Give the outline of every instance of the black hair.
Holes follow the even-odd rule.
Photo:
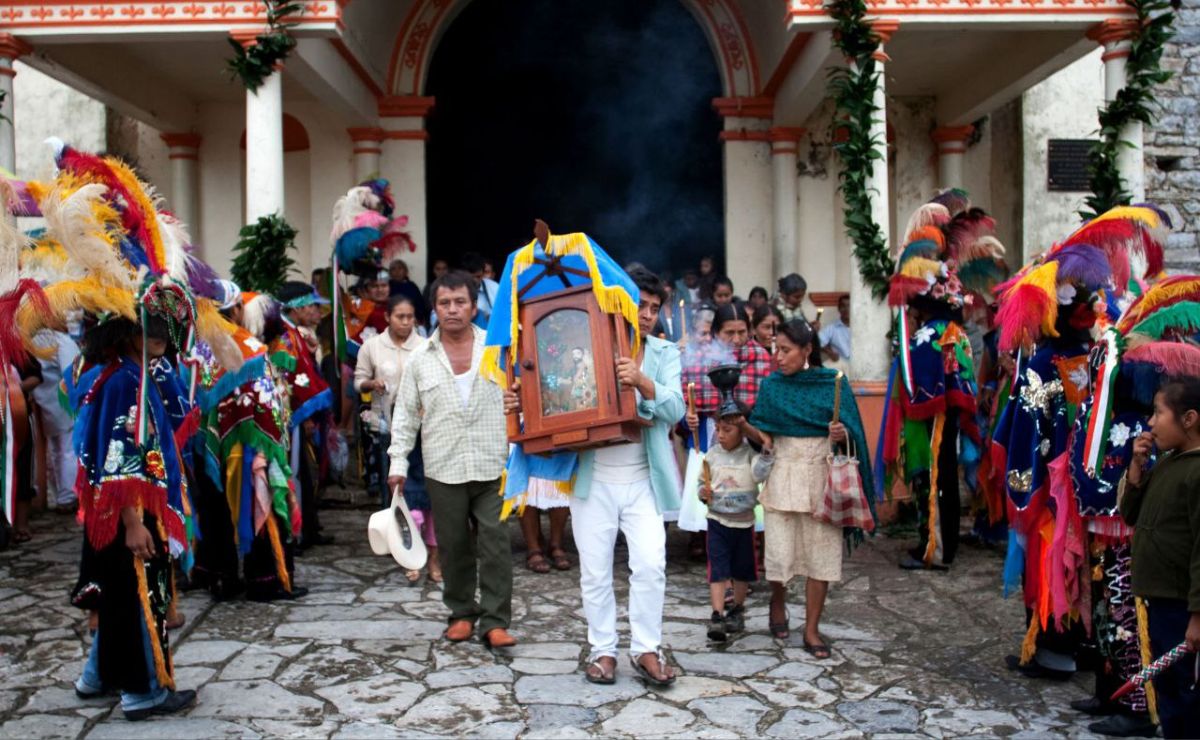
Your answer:
[[[734,288],[732,280],[726,276],[722,275],[712,279],[712,289],[714,293],[716,289],[720,285],[728,286],[732,294]]]
[[[399,305],[406,304],[413,308],[415,316],[416,307],[411,298],[403,294],[396,294],[390,296],[387,303],[386,315],[390,316]]]
[[[663,281],[655,274],[643,266],[639,265],[632,265],[632,269],[627,270],[627,273],[642,294],[647,294],[657,296],[663,305],[667,302],[667,293]]]
[[[432,302],[436,305],[439,290],[444,289],[452,291],[465,287],[468,291],[471,304],[476,305],[478,298],[478,287],[473,276],[469,273],[462,270],[452,270],[435,280],[429,289]]]
[[[792,273],[783,277],[778,280],[778,286],[780,294],[790,294],[798,292],[807,292],[807,283],[805,279],[797,273]]]
[[[135,351],[135,339],[141,330],[136,323],[123,317],[116,317],[100,323],[85,327],[81,345],[81,353],[88,364],[104,364],[126,355],[132,355]]]
[[[810,345],[811,349],[808,361],[811,367],[821,367],[820,339],[818,335],[807,320],[800,318],[796,318],[781,324],[778,330],[779,334],[787,337],[790,341],[798,346]]]
[[[760,286],[755,286],[750,290],[748,297],[752,301],[756,295],[761,297],[765,300],[769,298],[768,293],[764,287]]]
[[[479,252],[470,251],[462,254],[459,259],[458,269],[470,273],[483,272],[486,260]]]
[[[765,321],[767,317],[772,316],[776,317],[781,324],[785,321],[781,311],[777,307],[768,304],[755,311],[752,318],[751,329],[757,329],[759,325]]]
[[[312,294],[314,289],[311,284],[300,281],[285,281],[276,292],[276,297],[279,302],[284,304],[295,299]]]
[[[1172,411],[1175,416],[1180,419],[1189,410],[1200,412],[1200,379],[1189,377],[1172,377],[1157,392],[1161,394],[1163,404]]]
[[[750,327],[750,322],[749,315],[744,305],[736,302],[731,303],[719,306],[716,309],[712,323],[711,330],[712,335],[716,335],[724,323],[736,321],[742,321],[746,323],[748,330]]]

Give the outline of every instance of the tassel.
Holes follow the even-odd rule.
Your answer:
[[[270,511],[266,518],[266,529],[274,556],[277,576],[284,589],[290,593],[292,589],[291,580],[286,568],[286,563],[274,514]]]
[[[1141,663],[1143,667],[1151,665],[1152,660],[1151,645],[1148,630],[1148,614],[1145,602],[1141,597],[1135,597],[1138,628],[1138,639],[1141,656]],[[1156,693],[1152,681],[1147,681],[1142,686],[1146,696],[1147,707],[1153,724],[1159,724],[1157,709]]]
[[[175,686],[173,679],[167,668],[157,626],[157,622],[151,610],[144,562],[141,558],[134,556],[133,561],[138,584],[138,591],[154,660],[157,680],[161,686],[173,690]]]
[[[1040,631],[1040,625],[1037,613],[1031,614],[1029,626],[1021,645],[1020,666],[1027,666],[1033,659],[1037,649],[1036,644],[1036,640]]]

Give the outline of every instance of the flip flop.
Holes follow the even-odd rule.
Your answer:
[[[676,677],[672,672],[667,679],[659,678],[650,673],[648,669],[643,666],[640,661],[641,655],[635,658],[631,655],[630,660],[635,670],[646,684],[655,687],[663,688],[671,686],[676,681]],[[668,664],[665,656],[660,649],[654,653],[645,653],[655,655],[657,658],[661,667],[665,674]]]
[[[785,607],[784,614],[784,618],[782,622],[769,622],[768,627],[773,637],[780,640],[787,640],[790,635],[790,629],[789,625],[790,615]]]
[[[585,680],[590,683],[604,685],[611,685],[616,683],[616,659],[612,656],[601,656],[587,664],[585,671]],[[610,674],[605,671],[604,665],[600,661],[604,658],[609,658],[612,662],[612,673]],[[590,671],[594,666],[597,670],[597,674]]]
[[[817,644],[811,644],[805,641],[803,645],[804,650],[811,655],[820,660],[831,658],[831,650],[827,645],[819,643]]]
[[[526,565],[527,569],[535,573],[543,574],[550,573],[551,567],[541,550],[535,550],[528,553],[526,559]]]
[[[572,566],[571,560],[569,559],[565,550],[560,547],[551,549],[550,556],[553,566],[556,570],[563,571],[570,570]]]

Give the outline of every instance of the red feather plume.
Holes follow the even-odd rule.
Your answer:
[[[900,307],[905,305],[913,298],[929,288],[929,282],[923,279],[901,275],[895,275],[890,279],[888,302],[892,307]]]
[[[1000,330],[999,346],[1002,351],[1013,351],[1020,347],[1037,341],[1044,316],[1050,312],[1049,301],[1056,299],[1034,285],[1020,285],[1003,295],[995,321]]]
[[[82,152],[67,146],[60,155],[58,164],[61,169],[67,170],[85,179],[101,183],[109,189],[108,197],[110,201],[120,200],[117,204],[124,229],[134,240],[148,248],[153,242],[145,222],[146,216],[138,206],[139,200],[118,178],[104,159],[96,155]]]
[[[49,322],[52,313],[48,299],[37,281],[28,278],[19,280],[13,290],[0,296],[0,367],[23,366],[29,359],[29,351],[23,341],[18,325],[16,314],[23,301],[27,300],[37,315]]]
[[[1131,275],[1129,254],[1131,250],[1143,251],[1143,239],[1145,232],[1139,224],[1130,220],[1111,219],[1091,221],[1078,229],[1054,249],[1079,244],[1086,244],[1098,247],[1104,252],[1110,264],[1117,294],[1123,294],[1127,288]]]

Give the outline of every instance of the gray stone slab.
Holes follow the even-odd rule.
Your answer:
[[[296,721],[263,719],[255,718],[250,721],[251,726],[267,737],[294,740],[324,739],[329,737],[333,732],[339,728],[339,723],[328,719],[317,721]]]
[[[586,651],[586,647],[578,643],[570,642],[523,642],[508,649],[508,654],[515,658],[530,658],[580,661]]]
[[[220,664],[224,662],[247,646],[245,642],[226,640],[189,640],[171,651],[174,665],[183,666],[205,664]]]
[[[392,604],[416,602],[424,600],[424,595],[420,589],[407,586],[376,586],[364,590],[359,598],[363,601]]]
[[[513,679],[513,671],[507,666],[493,664],[474,667],[445,670],[426,674],[423,680],[432,689],[447,688],[457,686],[492,683],[511,683]]]
[[[118,700],[116,696],[102,696],[86,700],[80,699],[75,693],[73,688],[64,688],[60,686],[53,686],[39,689],[31,695],[25,705],[20,709],[20,713],[29,713],[40,714],[70,709],[112,707]]]
[[[241,718],[294,719],[319,719],[324,711],[323,703],[310,697],[291,692],[271,681],[220,681],[211,683],[204,687],[196,706],[189,714],[193,717],[215,717],[235,720]]]
[[[499,722],[516,722],[522,719],[520,710],[502,698],[473,687],[460,687],[445,690],[426,695],[399,720],[394,724],[403,731],[412,730],[428,732],[443,735],[450,734],[454,735],[475,734],[485,727]]]
[[[745,682],[747,687],[763,697],[771,705],[778,708],[823,707],[833,704],[839,697],[834,693],[807,682],[781,679],[772,680],[749,680]]]
[[[186,716],[156,717],[152,721],[136,722],[128,722],[122,719],[116,719],[99,724],[85,736],[91,740],[158,740],[162,738],[170,738],[174,740],[206,740],[210,738],[240,738],[253,739],[262,737],[261,733],[247,726],[229,721]]]
[[[348,682],[317,689],[316,693],[333,704],[341,715],[354,719],[370,719],[391,720],[399,717],[414,704],[425,690],[421,684],[384,675],[362,680]]]
[[[640,683],[619,670],[615,684],[606,686],[587,683],[584,679],[581,671],[575,680],[559,676],[525,676],[518,679],[515,684],[515,695],[517,702],[523,705],[532,704],[564,704],[592,708],[617,701],[627,701],[644,695],[647,689]]]
[[[674,652],[672,656],[683,669],[690,673],[705,674],[726,677],[744,678],[765,672],[780,663],[778,658],[767,655],[736,653],[720,653],[716,652],[696,653]]]
[[[238,680],[263,679],[272,677],[283,661],[284,657],[275,653],[243,651],[232,660],[221,671],[221,680]]]
[[[845,702],[837,705],[837,711],[845,719],[851,722],[861,731],[867,734],[888,733],[904,734],[917,732],[920,722],[920,714],[914,706],[894,701],[878,699],[856,702]]]
[[[654,693],[677,704],[685,704],[699,698],[715,697],[749,693],[747,689],[739,682],[724,679],[687,675],[678,676],[674,684],[667,688],[655,689]]]
[[[580,665],[577,660],[552,660],[532,658],[516,658],[509,664],[512,671],[523,674],[542,675],[553,675],[570,674],[579,670]]]
[[[766,730],[765,736],[775,738],[823,737],[840,736],[850,730],[849,726],[830,715],[801,709],[793,709],[784,714],[781,719]]]
[[[383,639],[416,641],[438,639],[446,627],[443,623],[423,620],[339,620],[318,622],[290,622],[279,625],[274,631],[275,638],[305,638],[326,641],[339,641],[345,639]]]
[[[276,680],[280,685],[293,689],[301,690],[327,686],[353,679],[367,678],[384,672],[382,666],[373,657],[358,653],[340,645],[324,645],[295,659],[279,672]]]
[[[654,700],[642,698],[633,701],[618,711],[616,715],[602,723],[601,728],[604,733],[642,737],[659,737],[678,734],[688,728],[696,719],[691,713]]]
[[[78,736],[85,724],[85,718],[77,716],[46,714],[28,714],[0,724],[0,737],[27,740],[57,740],[61,738]]]
[[[769,707],[757,700],[748,696],[724,696],[718,697],[697,699],[686,706],[694,712],[699,712],[711,723],[735,730],[743,731],[748,735],[753,734],[760,719],[769,711]]]
[[[544,704],[533,704],[525,707],[528,715],[528,728],[531,733],[535,732],[566,728],[583,728],[593,725],[597,720],[597,714],[596,710],[584,707],[566,705]]]

